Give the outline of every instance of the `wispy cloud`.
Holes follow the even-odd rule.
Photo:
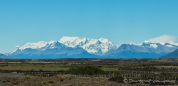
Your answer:
[[[168,43],[172,43],[177,41],[177,37],[168,35],[163,35],[155,38],[151,38],[147,40],[143,41],[146,42],[159,43],[163,44]]]

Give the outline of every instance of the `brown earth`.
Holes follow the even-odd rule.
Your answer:
[[[69,77],[61,75],[53,77],[47,77],[31,76],[27,76],[11,77],[0,77],[0,81],[4,83],[8,84],[8,86],[148,86],[150,85],[142,84],[130,84],[118,83],[110,81],[108,81],[108,78],[104,78],[90,77]]]

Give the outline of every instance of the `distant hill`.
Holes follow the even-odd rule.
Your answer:
[[[178,49],[174,51],[173,52],[161,57],[162,58],[178,58]]]
[[[0,53],[0,58],[4,58],[8,56],[5,55]]]

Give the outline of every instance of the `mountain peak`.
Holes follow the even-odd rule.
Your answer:
[[[116,49],[117,46],[115,45],[107,39],[103,38],[95,39],[88,38],[84,38],[74,37],[65,36],[63,37],[58,41],[61,43],[69,47],[74,47],[72,48],[76,47],[80,47],[86,50],[87,52],[92,53],[104,53],[111,49]]]
[[[76,37],[64,36],[58,41],[61,43],[69,47],[73,47],[73,48],[77,46],[79,43],[84,42],[88,39],[84,38],[83,39],[79,37],[75,36]]]
[[[36,49],[37,48],[41,48],[45,46],[46,46],[47,42],[43,41],[40,41],[36,43],[27,43],[24,45],[18,48],[22,50],[28,48]]]
[[[106,42],[110,42],[108,39],[104,38],[99,38],[99,41],[104,42],[102,43]]]

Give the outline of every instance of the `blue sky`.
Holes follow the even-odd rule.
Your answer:
[[[48,41],[53,40],[57,41],[63,36],[75,36],[93,38],[106,38],[113,42],[117,44],[132,42],[140,43],[147,39],[157,37],[163,35],[170,35],[178,37],[178,0],[0,0],[0,51],[3,52],[9,52],[13,50],[16,45],[22,45],[28,42]]]

